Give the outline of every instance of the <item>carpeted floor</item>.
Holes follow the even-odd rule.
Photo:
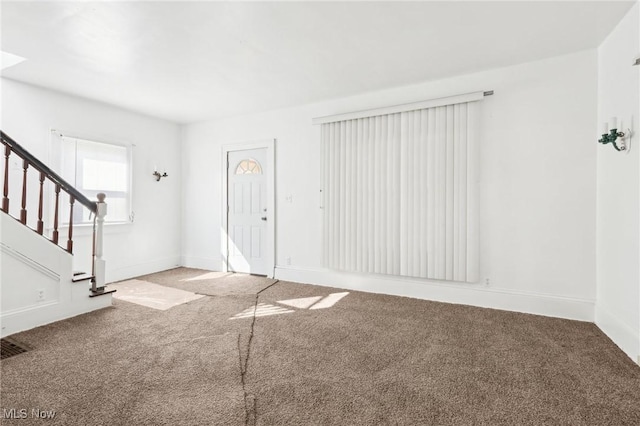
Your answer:
[[[640,370],[594,324],[479,308],[357,292],[336,296],[344,290],[268,280],[263,278],[181,268],[137,279],[210,295],[164,311],[116,300],[113,307],[14,335],[15,339],[31,346],[33,350],[2,361],[0,409],[28,409],[27,419],[2,420],[2,424],[127,425],[477,425],[561,424],[566,425],[640,425]],[[57,412],[53,420],[40,420],[30,417],[32,408]]]
[[[250,275],[207,271],[185,268],[176,268],[171,270],[139,277],[139,279],[162,285],[181,289],[204,295],[215,296],[250,295],[254,295],[277,281],[275,280],[263,277]]]

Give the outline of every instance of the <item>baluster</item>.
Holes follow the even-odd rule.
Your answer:
[[[73,252],[73,241],[72,237],[73,231],[73,209],[75,200],[73,196],[70,195],[70,209],[69,228],[67,246],[67,251],[72,254]]]
[[[56,184],[55,187],[55,204],[54,219],[54,223],[53,228],[54,226],[53,235],[53,239],[52,241],[56,244],[58,244],[59,235],[58,226],[59,202],[60,185]]]
[[[103,258],[103,228],[105,215],[107,214],[107,205],[105,202],[105,194],[102,193],[97,194],[98,201],[96,204],[96,220],[97,228],[94,229],[94,262],[93,273],[94,277],[92,291],[96,292],[100,289],[104,289],[105,283],[105,261]]]
[[[40,173],[40,184],[39,201],[38,218],[37,227],[37,231],[41,236],[43,233],[43,222],[42,218],[43,214],[43,186],[45,178],[45,173],[41,172]]]
[[[26,225],[27,219],[26,201],[27,191],[27,171],[29,164],[26,158],[23,162],[23,178],[22,201],[22,205],[21,203],[22,208],[20,214],[20,220],[22,224]]]
[[[97,208],[96,210],[96,214],[93,225],[92,242],[92,270],[91,275],[95,277],[94,278],[93,282],[95,282],[96,264],[96,226],[97,212]]]
[[[5,146],[5,160],[4,183],[3,195],[2,206],[2,210],[7,214],[9,210],[9,200],[8,196],[9,188],[8,180],[9,174],[9,157],[11,153],[11,149],[9,146]]]

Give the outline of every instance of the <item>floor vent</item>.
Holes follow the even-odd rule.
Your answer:
[[[1,360],[29,351],[26,346],[19,343],[12,339],[6,338],[4,339],[0,339],[1,345],[0,351],[1,355]]]

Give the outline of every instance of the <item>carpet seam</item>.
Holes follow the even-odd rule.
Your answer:
[[[251,322],[244,363],[242,361],[242,354],[240,344],[241,334],[238,334],[238,348],[240,367],[241,381],[243,392],[245,411],[245,426],[249,426],[252,413],[253,415],[253,420],[252,425],[255,425],[257,420],[256,399],[254,395],[252,409],[250,410],[248,406],[248,399],[249,395],[246,389],[246,374],[250,357],[251,345],[253,338],[256,319],[256,313],[259,300],[259,295],[279,282],[279,280],[275,280],[275,281],[255,294],[255,299],[253,313]]]

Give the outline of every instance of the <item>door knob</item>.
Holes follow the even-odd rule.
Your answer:
[[[267,219],[266,215],[265,217],[261,217],[261,220],[266,221]]]

